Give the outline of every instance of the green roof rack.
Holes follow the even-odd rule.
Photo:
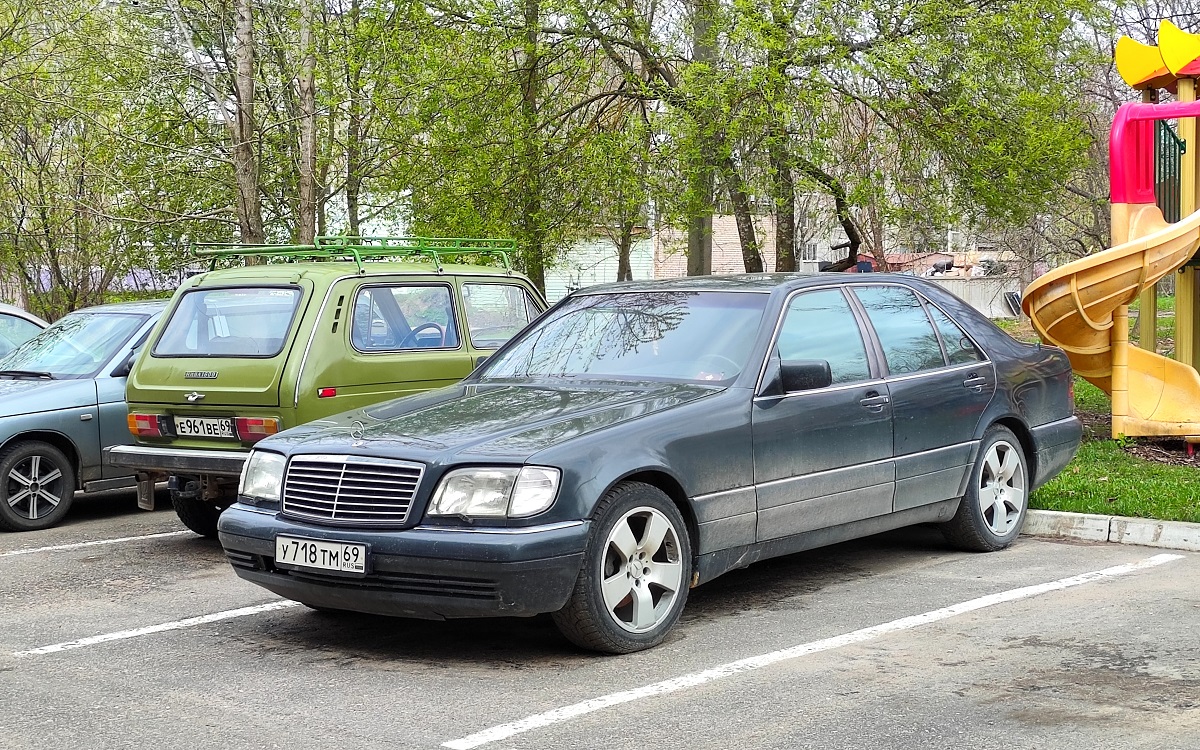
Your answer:
[[[443,238],[388,236],[318,236],[312,245],[296,244],[194,243],[191,251],[198,257],[211,259],[210,270],[214,269],[218,258],[253,256],[285,259],[291,261],[308,259],[317,260],[336,260],[353,259],[360,274],[365,273],[364,260],[397,259],[416,256],[423,257],[432,262],[439,274],[443,272],[442,262],[444,258],[460,258],[467,256],[499,259],[507,273],[512,274],[513,270],[509,254],[516,251],[515,241],[510,239],[484,238]]]

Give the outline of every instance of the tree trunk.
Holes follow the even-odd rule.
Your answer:
[[[687,273],[690,276],[708,275],[712,273],[713,170],[706,154],[710,150],[702,145],[694,162],[686,168],[686,172],[692,175],[690,189],[692,207],[689,212],[688,225]],[[692,22],[693,48],[693,63],[711,63],[717,56],[712,26],[716,8],[716,0],[695,0]],[[699,123],[700,137],[703,141],[704,123]]]
[[[313,41],[314,0],[301,0],[300,42],[302,61],[298,84],[301,116],[299,152],[299,196],[298,241],[302,244],[312,244],[315,239],[317,222],[316,153],[315,55]]]
[[[633,236],[635,225],[633,221],[627,221],[622,224],[618,241],[618,260],[617,281],[633,281],[631,266],[631,253],[633,241]]]
[[[776,260],[775,271],[780,272],[791,272],[797,270],[796,248],[795,197],[795,184],[790,160],[786,134],[781,127],[774,127],[775,133],[768,148],[772,171],[771,178],[771,185],[776,223]]]
[[[346,182],[345,186],[347,219],[346,235],[361,236],[360,213],[360,201],[362,182],[362,104],[363,94],[361,80],[361,67],[347,64],[346,69],[346,83],[348,102],[346,145]],[[361,8],[359,0],[352,0],[349,11],[347,15],[350,27],[349,34],[357,38]]]
[[[545,239],[541,221],[542,159],[538,123],[541,88],[540,51],[540,0],[524,0],[525,50],[525,63],[521,83],[522,100],[521,105],[522,122],[521,147],[523,177],[520,186],[522,192],[520,221],[522,240],[521,255],[524,261],[525,273],[540,291],[545,292]]]
[[[731,157],[726,157],[722,162],[723,180],[733,208],[741,246],[745,271],[749,273],[761,273],[764,269],[761,253],[757,242],[749,198],[741,175]]]
[[[258,245],[265,241],[261,204],[257,158],[255,149],[256,129],[254,117],[255,83],[255,46],[253,28],[252,0],[237,0],[236,13],[236,46],[235,50],[236,70],[235,80],[236,116],[234,132],[233,157],[238,193],[238,216],[241,242]]]
[[[836,215],[847,237],[847,242],[843,245],[847,251],[846,257],[824,270],[831,272],[839,272],[848,270],[856,265],[858,252],[862,242],[861,234],[850,212],[850,205],[843,186],[832,176],[813,163],[806,160],[797,158],[797,166],[801,172],[822,185],[834,200]]]

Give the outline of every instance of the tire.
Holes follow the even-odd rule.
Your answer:
[[[667,495],[653,486],[636,482],[625,482],[612,489],[602,500],[595,511],[592,531],[572,595],[562,610],[552,613],[553,622],[565,637],[583,648],[613,654],[631,653],[658,645],[677,621],[685,605],[692,574],[692,548],[683,517]]]
[[[76,488],[75,470],[70,460],[58,449],[47,443],[39,441],[23,441],[12,444],[0,453],[0,529],[11,531],[29,531],[49,528],[61,522],[71,506]]]
[[[1009,429],[998,425],[990,428],[984,435],[967,490],[953,519],[941,525],[944,536],[954,546],[971,551],[995,551],[1009,547],[1019,534],[1027,511],[1029,491],[1029,468],[1021,443]]]
[[[214,502],[203,499],[197,496],[187,497],[181,496],[178,490],[170,490],[172,505],[183,524],[190,530],[206,538],[218,538],[217,523],[223,508]]]

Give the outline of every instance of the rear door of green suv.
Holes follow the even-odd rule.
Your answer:
[[[181,446],[233,448],[261,437],[263,417],[277,419],[280,408],[280,380],[295,349],[296,331],[312,298],[312,283],[302,278],[280,283],[197,286],[184,290],[158,334],[129,377],[128,398],[131,404],[160,406],[164,411],[156,425],[141,425],[140,438],[157,429],[160,438]]]

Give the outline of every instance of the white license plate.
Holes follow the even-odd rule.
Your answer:
[[[175,433],[180,436],[194,437],[236,438],[232,418],[183,417],[175,416]]]
[[[276,536],[276,564],[294,567],[366,574],[367,548],[365,544],[334,542],[283,536]]]

